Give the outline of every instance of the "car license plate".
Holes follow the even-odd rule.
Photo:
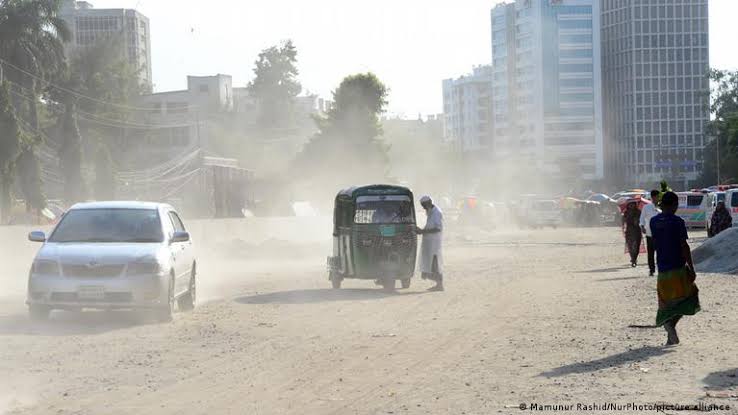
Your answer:
[[[103,300],[105,297],[105,292],[104,287],[100,286],[83,286],[79,288],[77,293],[79,300]]]

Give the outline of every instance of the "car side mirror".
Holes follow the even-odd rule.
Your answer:
[[[29,233],[28,237],[29,241],[36,242],[40,242],[42,243],[46,241],[46,236],[44,232],[40,231],[34,231]]]
[[[170,240],[170,243],[177,243],[186,242],[190,241],[190,234],[187,232],[174,232]]]

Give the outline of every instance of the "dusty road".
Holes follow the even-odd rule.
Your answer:
[[[56,313],[48,324],[29,323],[22,303],[26,271],[35,247],[29,243],[3,240],[0,305],[0,414],[459,414],[522,413],[510,406],[522,403],[556,404],[597,403],[714,403],[738,407],[738,402],[728,396],[738,394],[738,280],[735,276],[699,275],[703,312],[680,323],[682,345],[664,349],[664,330],[628,327],[653,324],[656,310],[655,282],[644,267],[627,268],[621,237],[614,228],[479,233],[463,238],[451,230],[446,239],[447,292],[424,293],[429,284],[416,278],[410,290],[387,295],[368,283],[347,281],[343,290],[331,291],[323,268],[331,231],[322,227],[308,231],[294,227],[276,236],[282,241],[264,241],[268,227],[262,227],[260,238],[237,241],[200,241],[200,304],[194,313],[177,313],[172,324],[150,324],[140,315],[128,312]],[[738,413],[735,409],[715,413]]]

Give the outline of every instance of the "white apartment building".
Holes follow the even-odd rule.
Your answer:
[[[463,153],[490,151],[492,147],[492,124],[490,118],[491,114],[492,68],[488,66],[479,66],[474,68],[472,73],[456,79],[448,79],[443,81],[443,96],[444,140]]]
[[[508,163],[536,170],[550,179],[565,183],[575,180],[584,182],[602,180],[604,175],[601,80],[600,33],[600,0],[517,0],[510,3],[497,5],[491,12],[492,30],[493,135],[495,162]]]
[[[149,19],[134,9],[96,9],[91,3],[84,1],[64,0],[59,15],[67,24],[72,35],[71,41],[67,46],[68,56],[83,48],[88,47],[103,39],[113,36],[121,36],[125,44],[125,51],[127,59],[132,66],[140,70],[140,79],[142,84],[151,88],[152,84],[151,45]]]

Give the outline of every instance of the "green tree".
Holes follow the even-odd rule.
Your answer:
[[[5,0],[0,5],[0,57],[4,75],[12,83],[22,89],[18,92],[24,95],[32,105],[20,104],[21,100],[15,99],[16,112],[30,123],[33,128],[38,128],[38,115],[37,104],[39,95],[43,92],[43,83],[38,80],[54,80],[66,69],[66,62],[63,43],[70,40],[70,33],[64,21],[58,15],[62,2],[61,0]],[[21,107],[26,107],[27,111],[20,112]]]
[[[388,148],[378,137],[383,133],[378,119],[387,104],[388,89],[373,73],[351,75],[344,79],[333,95],[335,103],[325,118],[316,118],[319,132],[309,141],[298,155],[294,165],[296,175],[304,176],[323,187],[328,186],[331,193],[336,186],[377,181],[386,181],[388,177]]]
[[[70,33],[64,20],[58,15],[63,0],[5,0],[0,3],[0,69],[3,75],[12,85],[14,111],[18,118],[25,121],[27,137],[37,137],[40,130],[39,113],[40,96],[45,93],[46,81],[58,80],[66,67],[64,43],[70,40]],[[44,206],[40,175],[34,176],[39,169],[35,149],[42,140],[32,139],[22,145],[22,158],[18,161],[21,172],[20,186],[26,196],[27,208]]]
[[[60,120],[61,124],[60,128],[62,136],[62,141],[59,154],[61,169],[65,184],[64,187],[64,196],[67,203],[72,204],[77,202],[83,199],[85,186],[83,182],[81,171],[81,138],[77,123],[77,119],[74,105],[66,105],[66,111],[64,117]]]
[[[254,70],[255,78],[248,86],[249,93],[259,102],[260,112],[259,123],[261,127],[270,129],[289,127],[292,121],[294,103],[295,99],[302,89],[301,85],[297,79],[299,72],[296,65],[297,61],[297,50],[292,41],[289,40],[278,46],[273,46],[262,51],[256,60]]]
[[[700,183],[704,186],[715,184],[716,180],[723,183],[738,180],[738,71],[724,71],[712,69],[710,73],[710,78],[713,84],[710,108],[715,117],[708,123],[705,134],[713,139],[705,146],[704,165],[700,179]],[[718,163],[720,167],[720,177],[718,177]]]
[[[0,221],[7,221],[10,212],[11,202],[11,190],[16,173],[15,168],[16,161],[22,145],[22,134],[13,108],[10,101],[9,87],[7,82],[3,82],[0,88]]]
[[[86,98],[81,98],[59,91],[56,98],[66,106],[75,105],[82,116],[77,120],[81,136],[82,161],[95,165],[95,173],[94,196],[99,199],[112,199],[115,192],[115,165],[110,162],[110,152],[116,142],[115,138],[125,134],[125,125],[132,117],[132,113],[129,109],[132,99],[144,92],[145,86],[140,83],[139,75],[140,69],[131,65],[126,58],[126,50],[121,36],[114,35],[101,39],[91,46],[82,50],[71,58],[69,72],[64,82],[66,89],[75,91]],[[67,116],[65,111],[62,117]]]

